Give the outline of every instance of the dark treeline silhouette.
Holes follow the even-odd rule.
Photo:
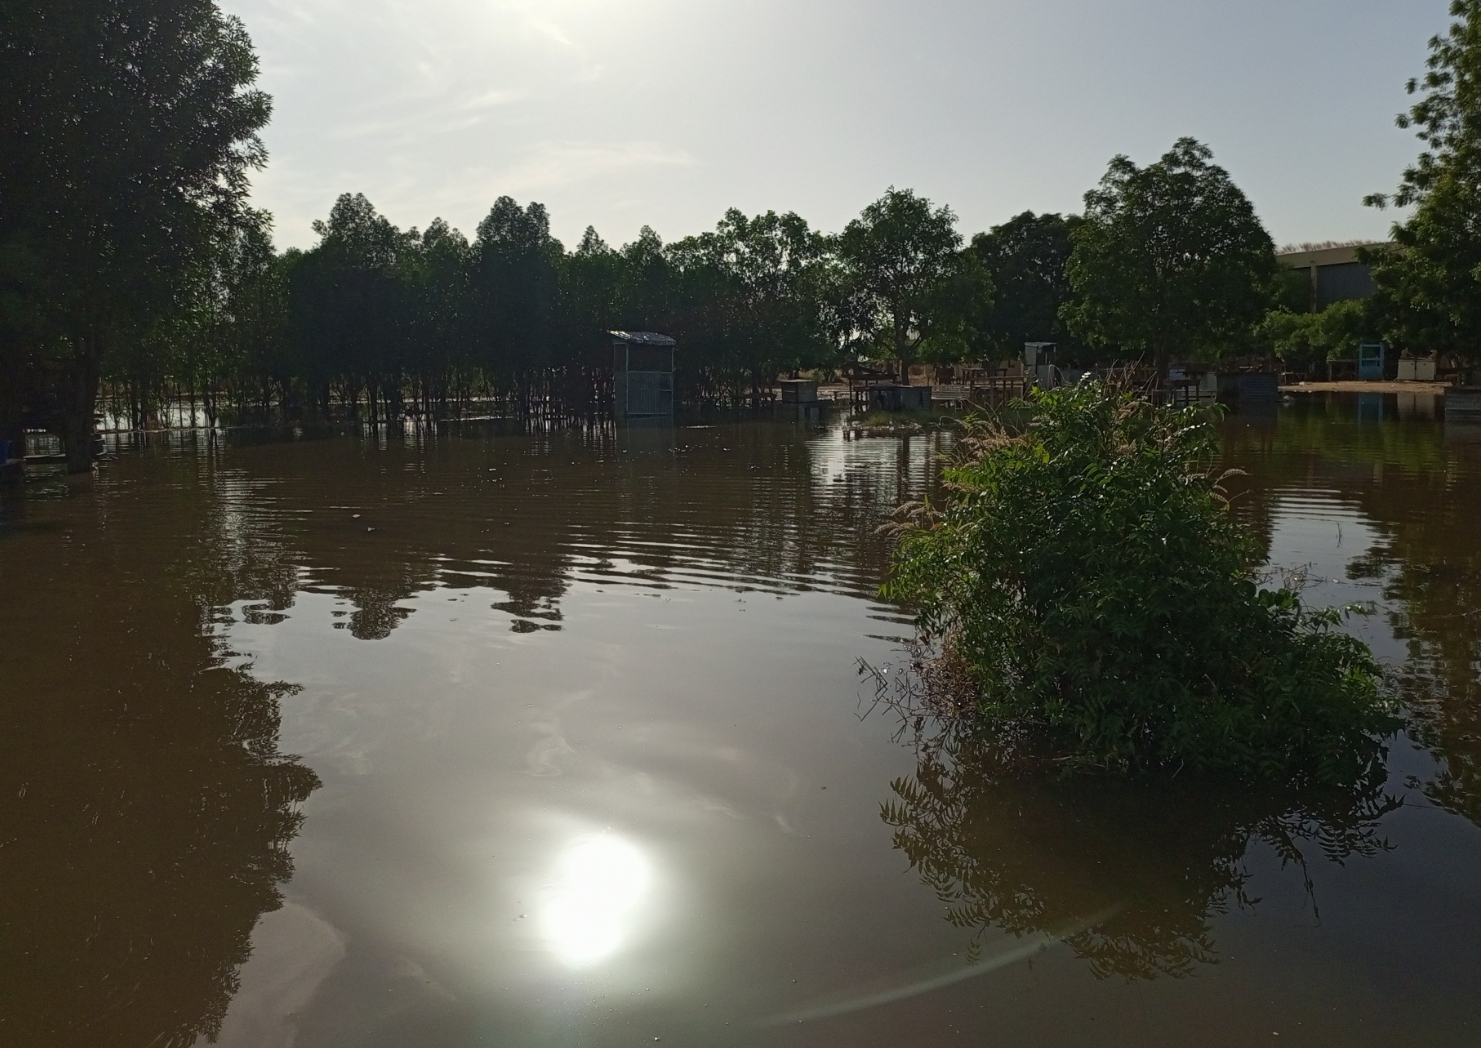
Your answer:
[[[272,113],[244,25],[208,0],[107,0],[80,6],[20,0],[0,6],[0,438],[15,444],[29,426],[62,434],[71,470],[88,469],[98,402],[130,426],[145,426],[168,406],[190,425],[340,418],[375,421],[493,414],[558,421],[596,418],[610,401],[610,329],[659,329],[679,339],[677,396],[696,408],[756,405],[783,374],[865,362],[906,375],[912,363],[996,362],[1018,354],[1024,341],[1055,341],[1064,365],[1146,361],[1164,378],[1174,360],[1211,361],[1276,352],[1291,366],[1314,366],[1368,338],[1474,358],[1474,175],[1481,167],[1471,70],[1481,59],[1481,3],[1455,0],[1452,33],[1432,42],[1431,72],[1411,88],[1424,96],[1402,120],[1418,128],[1427,149],[1394,198],[1417,209],[1396,231],[1393,250],[1370,253],[1379,294],[1317,315],[1277,264],[1273,244],[1252,205],[1203,144],[1186,137],[1145,168],[1118,155],[1077,216],[1023,214],[965,243],[951,209],[893,187],[835,235],[819,232],[796,214],[727,212],[712,231],[666,244],[647,226],[632,243],[613,249],[589,227],[573,250],[553,238],[546,208],[500,197],[469,238],[438,218],[423,229],[399,230],[359,194],[339,197],[309,251],[274,251],[269,214],[248,207],[249,173],[267,163],[259,132]]]
[[[1146,334],[1096,313],[1096,325],[1079,324],[1071,307],[1085,307],[1069,267],[1086,220],[1027,212],[963,244],[953,212],[907,190],[891,189],[837,235],[821,234],[795,213],[748,216],[732,208],[711,231],[666,244],[647,226],[632,243],[613,249],[589,226],[573,250],[552,237],[546,208],[500,197],[470,239],[439,218],[423,229],[398,229],[362,195],[344,194],[314,228],[320,240],[311,250],[274,254],[260,223],[218,251],[201,300],[105,361],[103,393],[122,424],[142,429],[169,404],[187,405],[201,422],[442,420],[490,414],[555,421],[591,420],[611,408],[611,329],[659,330],[678,338],[677,394],[697,409],[753,407],[770,397],[776,378],[806,370],[827,375],[855,360],[908,377],[909,365],[993,361],[1016,356],[1025,341],[1057,341],[1066,362],[1112,361]],[[1209,308],[1165,337],[1210,353],[1241,349],[1272,298],[1273,246],[1246,208],[1247,246],[1211,277],[1206,258],[1187,283],[1219,281],[1225,292],[1190,286],[1187,294],[1206,303],[1243,295],[1218,316]],[[1144,265],[1106,293],[1121,298],[1157,283],[1152,270],[1168,268],[1134,244],[1166,217],[1115,218],[1136,229],[1106,232],[1080,254],[1117,273]],[[1203,148],[1187,139],[1157,165],[1240,194]]]
[[[590,227],[572,250],[554,239],[545,207],[499,198],[469,238],[438,219],[423,229],[398,229],[359,194],[339,197],[308,251],[273,249],[270,216],[247,205],[250,173],[267,162],[259,134],[272,112],[245,27],[208,0],[113,0],[62,8],[25,0],[0,7],[0,95],[12,104],[0,108],[0,441],[18,445],[26,428],[41,427],[62,435],[71,470],[89,468],[98,405],[130,425],[345,419],[376,421],[492,414],[560,421],[596,418],[610,401],[610,329],[659,329],[679,339],[678,396],[699,408],[757,405],[780,375],[863,361],[907,375],[910,364],[1002,359],[1024,340],[1057,340],[1073,351],[1115,357],[1179,339],[1197,351],[1219,348],[1256,322],[1273,260],[1268,236],[1207,149],[1188,139],[1146,170],[1118,157],[1084,219],[1026,214],[965,244],[952,210],[893,187],[835,235],[821,233],[796,214],[726,212],[713,230],[666,244],[647,226],[629,245],[611,248]],[[1095,296],[1146,296],[1163,283],[1201,298],[1203,313],[1155,331]],[[1164,241],[1178,244],[1176,259],[1157,255]]]
[[[907,377],[911,365],[1005,360],[1020,353],[1024,341],[1055,341],[1065,363],[1093,363],[1146,354],[1165,370],[1175,348],[1206,357],[1248,350],[1255,327],[1278,297],[1274,246],[1244,196],[1201,144],[1184,138],[1160,161],[1143,169],[1118,157],[1094,197],[1098,210],[1081,218],[1025,213],[964,243],[951,209],[893,186],[835,236],[818,232],[797,214],[727,212],[711,231],[666,244],[647,226],[632,243],[613,249],[589,226],[573,251],[552,237],[546,208],[500,197],[469,239],[439,218],[422,230],[397,228],[362,195],[343,194],[315,229],[318,245],[275,255],[260,225],[220,253],[200,307],[110,360],[104,388],[122,421],[139,428],[166,403],[188,402],[212,427],[228,412],[231,421],[448,419],[489,414],[554,421],[591,420],[610,409],[611,329],[660,330],[680,340],[675,387],[680,400],[698,409],[754,407],[770,396],[777,377],[806,370],[828,374],[855,360]]]
[[[821,235],[795,214],[727,212],[712,231],[666,244],[646,226],[634,242],[613,249],[590,227],[572,251],[553,237],[545,207],[499,198],[470,239],[438,218],[424,229],[399,230],[362,195],[345,194],[314,228],[320,239],[312,249],[274,254],[260,226],[221,251],[203,303],[108,360],[103,390],[123,422],[140,428],[167,403],[186,403],[210,426],[220,421],[444,419],[486,414],[565,420],[590,419],[610,408],[611,329],[660,330],[679,338],[678,394],[698,408],[753,406],[770,395],[776,377],[806,369],[829,371],[849,360],[953,362],[1003,352],[1025,323],[1047,338],[1054,328],[1065,259],[1052,233],[1024,239],[1021,228],[1063,229],[1060,216],[1019,216],[1010,235],[994,230],[964,249],[952,214],[907,190],[890,190],[838,236]],[[997,312],[989,263],[1032,271],[1051,270],[1046,279],[1020,278],[1027,303],[1010,300]]]
[[[552,237],[545,207],[500,197],[469,239],[438,218],[424,230],[396,228],[362,195],[344,195],[315,227],[321,241],[309,251],[247,251],[228,259],[235,270],[219,283],[227,292],[227,314],[171,334],[178,344],[119,358],[105,385],[137,425],[163,400],[196,400],[212,425],[227,409],[239,420],[352,418],[379,421],[411,415],[437,419],[489,413],[589,418],[610,402],[611,328],[664,329],[684,339],[683,394],[696,403],[731,405],[756,398],[780,372],[829,362],[823,239],[796,216],[727,214],[714,232],[666,246],[647,228],[634,243],[613,250],[590,229],[573,252]]]

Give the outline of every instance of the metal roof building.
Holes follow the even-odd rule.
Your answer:
[[[1309,270],[1312,290],[1311,311],[1316,312],[1336,302],[1369,297],[1374,292],[1374,286],[1368,266],[1358,260],[1357,253],[1360,248],[1386,246],[1381,242],[1312,247],[1278,253],[1278,260],[1287,267]]]
[[[629,418],[673,416],[673,381],[675,340],[668,336],[653,332],[609,331],[613,341],[613,415],[619,422]]]

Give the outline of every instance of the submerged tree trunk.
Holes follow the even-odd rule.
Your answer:
[[[74,474],[89,472],[92,468],[96,405],[99,381],[98,354],[92,341],[82,343],[69,369],[66,381],[63,403],[64,447],[68,472]]]

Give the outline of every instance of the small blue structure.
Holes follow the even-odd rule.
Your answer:
[[[1385,352],[1385,346],[1382,342],[1361,344],[1358,348],[1358,378],[1362,380],[1382,380],[1384,376]]]

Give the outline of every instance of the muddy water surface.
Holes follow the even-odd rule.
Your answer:
[[[874,530],[890,505],[928,490],[944,449],[939,438],[845,441],[841,433],[756,424],[528,438],[473,428],[437,437],[234,438],[216,449],[177,439],[121,450],[90,486],[42,476],[0,495],[0,1044],[392,1046],[553,1045],[1169,1045],[1481,1043],[1481,689],[1476,680],[1481,621],[1481,444],[1414,409],[1333,399],[1225,423],[1241,513],[1268,541],[1274,564],[1307,570],[1314,601],[1376,603],[1355,628],[1393,665],[1414,715],[1391,751],[1389,781],[1314,796],[1189,785],[1181,791],[997,782],[965,753],[916,744],[870,705],[857,662],[888,663],[909,623],[874,597],[887,552]]]

